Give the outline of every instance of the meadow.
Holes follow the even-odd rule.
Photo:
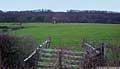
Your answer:
[[[101,42],[99,43],[103,42],[112,44],[112,46],[116,47],[120,47],[120,24],[103,24],[87,23],[68,23],[70,24],[66,23],[53,24],[49,23],[25,23],[21,25],[25,28],[19,29],[18,30],[11,32],[15,35],[20,36],[29,36],[34,38],[39,44],[43,42],[42,41],[48,38],[49,37],[51,37],[51,48],[62,47],[68,48],[72,48],[72,50],[84,50],[81,47],[81,41],[84,39],[90,40],[90,42]],[[0,26],[9,26],[13,27],[14,26],[19,26],[13,23],[0,23]],[[110,58],[113,56],[111,51],[107,51],[110,53],[107,54],[109,57]]]
[[[81,24],[75,23],[70,23],[72,24],[64,23],[66,24],[61,23],[57,24],[45,23],[25,23],[23,24],[24,28],[23,29],[17,30],[15,32],[16,35],[21,36],[30,36],[37,40],[38,43],[42,42],[42,40],[43,40],[50,36],[52,39],[52,45],[55,46],[63,45],[66,46],[70,46],[74,45],[75,46],[80,45],[81,40],[84,39],[88,39],[94,41],[104,41],[102,42],[106,41],[111,42],[116,44],[117,42],[119,45],[120,41],[120,24],[102,24],[88,23],[90,24],[86,23],[79,23]],[[6,25],[5,23],[4,25]]]

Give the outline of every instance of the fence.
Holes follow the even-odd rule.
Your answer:
[[[83,61],[83,56],[84,52],[74,52],[70,50],[56,49],[48,49],[50,45],[50,37],[49,39],[43,42],[37,49],[33,51],[34,52],[30,54],[24,61],[25,62],[29,61],[29,59],[33,57],[36,53],[39,53],[39,58],[38,65],[37,63],[38,68],[43,68],[41,69],[45,68],[46,69],[46,68],[55,69],[65,69],[69,68],[67,69],[72,68],[76,68],[74,69],[81,67],[79,66],[79,62],[81,62],[82,61],[83,63],[82,59]]]
[[[83,45],[85,53],[86,53],[84,59],[84,65],[83,63],[84,69],[97,69],[95,68],[99,66],[103,66],[106,64],[104,64],[106,60],[106,47],[104,43],[101,43],[98,47],[98,48],[93,47],[93,45],[86,41],[83,41]]]
[[[83,69],[81,68],[85,69],[92,68],[92,69],[98,66],[103,66],[106,59],[106,47],[104,43],[101,44],[98,48],[94,48],[89,42],[83,41],[82,45],[84,49],[84,52],[80,51],[79,52],[77,51],[67,50],[62,48],[56,49],[51,49],[49,48],[50,42],[50,40],[47,40],[43,42],[44,43],[40,45],[29,57],[24,60],[25,62],[29,60],[31,57],[37,53],[39,54],[39,58],[38,62],[37,67],[42,69],[46,68],[45,69],[49,68],[47,69]]]
[[[109,66],[113,65],[108,63],[111,63],[107,61],[106,54],[108,46],[104,43],[102,43],[97,46],[92,45],[90,42],[84,41],[82,42],[82,46],[84,49],[84,51],[74,51],[66,49],[61,48],[55,49],[56,48],[52,49],[48,47],[50,47],[51,38],[49,37],[48,39],[44,41],[41,45],[32,52],[29,56],[24,59],[24,63],[26,63],[23,65],[27,66],[27,63],[29,63],[29,59],[30,60],[37,55],[39,56],[38,59],[33,60],[36,62],[36,67],[30,68],[35,69],[96,69],[96,67]],[[120,65],[119,61],[114,65],[118,66]],[[23,67],[25,68],[23,69],[29,69],[29,65],[28,67]],[[1,61],[2,63],[1,57],[0,58],[0,66],[1,66]],[[114,49],[119,51],[120,51],[120,48],[116,48],[118,49]],[[15,67],[17,68],[15,69],[22,69],[22,67],[20,68]],[[114,50],[112,47],[111,50]],[[1,67],[0,68],[1,69],[2,69]],[[1,52],[0,54],[1,55]]]
[[[34,50],[29,56],[24,59],[24,63],[23,66],[24,64],[24,69],[37,69],[37,67],[39,55],[38,53],[41,48],[48,48],[50,44],[50,36],[48,39],[44,41],[40,46],[39,44],[39,47]],[[35,63],[34,64],[34,66],[31,62],[31,61]],[[31,59],[32,59],[33,60],[31,60]]]
[[[40,60],[38,66],[43,68],[43,67],[47,68],[45,67],[50,67],[48,68],[53,67],[50,69],[65,69],[76,68],[74,69],[78,68],[77,69],[79,68],[79,63],[83,60],[83,56],[84,52],[77,52],[73,51],[75,52],[69,50],[57,49],[41,49],[39,53],[40,53]]]

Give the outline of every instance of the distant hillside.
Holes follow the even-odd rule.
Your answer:
[[[54,22],[52,21],[60,22],[65,23],[63,22],[74,23],[109,23],[120,24],[120,13],[116,12],[104,11],[97,11],[93,10],[89,11],[85,10],[87,11],[74,10],[70,10],[66,12],[54,12],[50,10],[34,10],[30,11],[8,11],[6,12],[0,11],[0,22]]]

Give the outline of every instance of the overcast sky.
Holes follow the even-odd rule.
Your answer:
[[[19,10],[18,11],[22,10],[26,10],[41,9],[50,9],[54,11],[64,11],[72,9],[77,10],[100,10],[115,11],[120,12],[120,0],[0,0],[0,10],[7,11],[15,11]]]

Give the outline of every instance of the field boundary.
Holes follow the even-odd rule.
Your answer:
[[[84,51],[76,51],[68,50],[61,48],[57,49],[53,49],[49,48],[50,46],[50,39],[46,40],[39,46],[40,47],[36,49],[27,59],[26,61],[26,59],[24,60],[25,62],[29,61],[29,59],[37,53],[39,54],[39,59],[37,65],[38,68],[43,68],[58,69],[71,69],[69,68],[76,69],[86,69],[90,68],[93,69],[100,66],[100,67],[103,66],[109,66],[109,64],[107,64],[106,53],[107,45],[105,43],[101,43],[97,48],[93,46],[90,42],[83,40],[82,45],[82,46],[84,49]],[[120,64],[116,65],[119,66],[119,65]]]

